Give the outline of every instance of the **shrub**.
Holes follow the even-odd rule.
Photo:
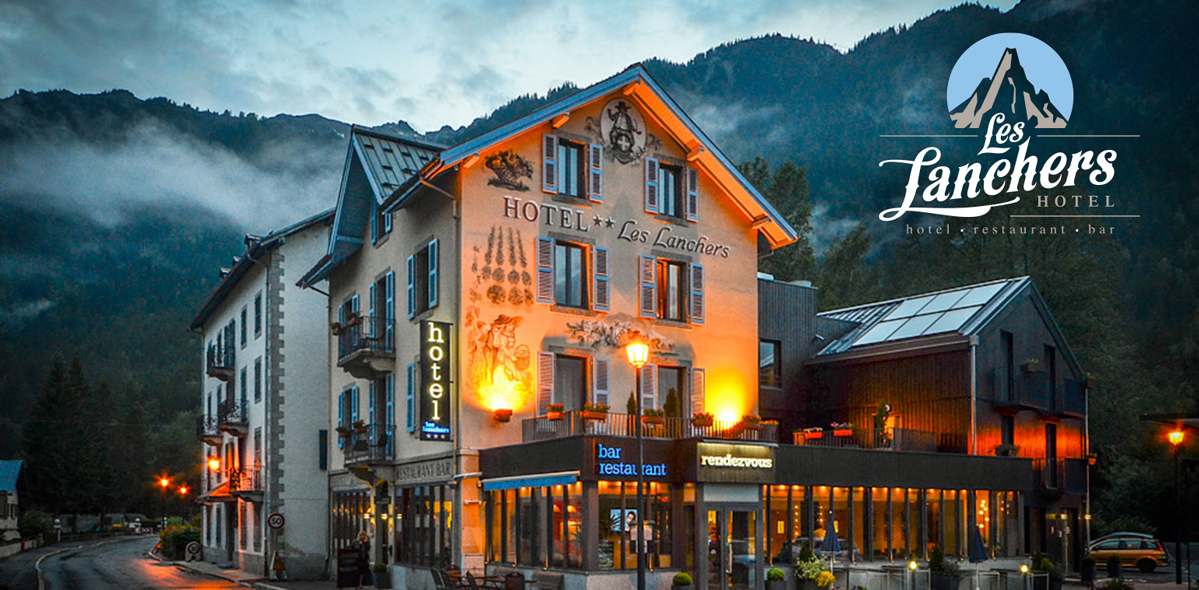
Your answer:
[[[382,574],[387,572],[387,565],[384,563],[375,563],[373,567],[373,572],[376,574]]]
[[[804,543],[799,554],[798,559],[800,561],[810,561],[815,559],[815,556],[812,550],[810,545],[808,543]]]
[[[34,539],[42,535],[47,535],[53,531],[53,518],[49,514],[38,511],[30,511],[20,513],[18,524],[18,529],[20,534],[23,539]]]
[[[674,388],[670,388],[666,396],[663,408],[665,416],[670,417],[680,417],[680,403],[678,394]]]
[[[956,576],[960,573],[958,564],[952,561],[947,561],[941,547],[937,544],[931,552],[928,560],[929,570],[934,573],[951,576]]]
[[[781,569],[777,568],[772,568],[767,572],[766,577],[767,581],[774,582],[779,582],[784,581],[785,577],[784,573]]]
[[[164,557],[173,560],[184,558],[187,544],[193,541],[199,542],[201,538],[200,530],[189,525],[175,524],[170,524],[160,534],[161,546]]]
[[[637,397],[635,391],[631,391],[626,404],[627,413],[630,415],[637,415],[638,403]]]
[[[690,574],[686,572],[679,572],[673,577],[672,584],[675,587],[693,586],[693,580]]]

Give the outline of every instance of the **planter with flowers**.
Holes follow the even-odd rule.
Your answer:
[[[609,412],[609,406],[605,404],[601,404],[585,403],[582,412],[584,419],[594,421],[601,421],[606,420]]]
[[[707,428],[713,426],[714,422],[714,418],[713,414],[706,412],[696,412],[691,420],[693,426],[700,428]]]
[[[547,407],[547,419],[555,421],[563,419],[564,411],[564,404],[549,404]]]

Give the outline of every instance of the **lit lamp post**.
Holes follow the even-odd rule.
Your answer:
[[[1182,574],[1181,561],[1182,557],[1181,546],[1183,531],[1181,506],[1179,490],[1179,449],[1185,438],[1184,432],[1179,427],[1168,433],[1168,439],[1173,448],[1174,462],[1174,480],[1175,514],[1176,531],[1175,556],[1176,584],[1182,584]]]
[[[158,482],[161,488],[162,496],[160,517],[161,519],[161,529],[165,529],[166,523],[166,500],[167,494],[170,484],[170,479],[164,476],[159,478]]]
[[[641,370],[648,360],[649,346],[640,332],[634,332],[625,347],[629,362],[636,368],[636,387],[634,391],[637,400],[636,409],[633,419],[636,432],[636,442],[638,459],[637,484],[637,540],[637,590],[646,590],[646,545],[644,521],[645,513],[643,438],[640,417],[642,413],[641,404],[642,399],[641,388],[642,379]]]

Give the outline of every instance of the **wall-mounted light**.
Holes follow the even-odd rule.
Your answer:
[[[220,469],[220,459],[216,457],[210,457],[207,463],[210,470],[217,473]]]
[[[911,571],[915,571],[918,566],[917,561],[913,560],[908,563],[908,567]]]
[[[1168,437],[1170,443],[1176,447],[1183,442],[1185,437],[1184,433],[1181,429],[1177,429],[1169,432]]]
[[[510,422],[513,413],[513,409],[495,409],[493,415],[493,419],[497,422],[502,423],[506,423]]]

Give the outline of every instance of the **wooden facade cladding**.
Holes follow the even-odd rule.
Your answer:
[[[968,452],[971,420],[970,355],[968,348],[963,348],[923,355],[811,365],[809,400],[811,426],[827,426],[832,422],[850,422],[861,428],[872,428],[874,415],[880,402],[890,404],[894,427],[936,433],[938,440],[938,452]]]

